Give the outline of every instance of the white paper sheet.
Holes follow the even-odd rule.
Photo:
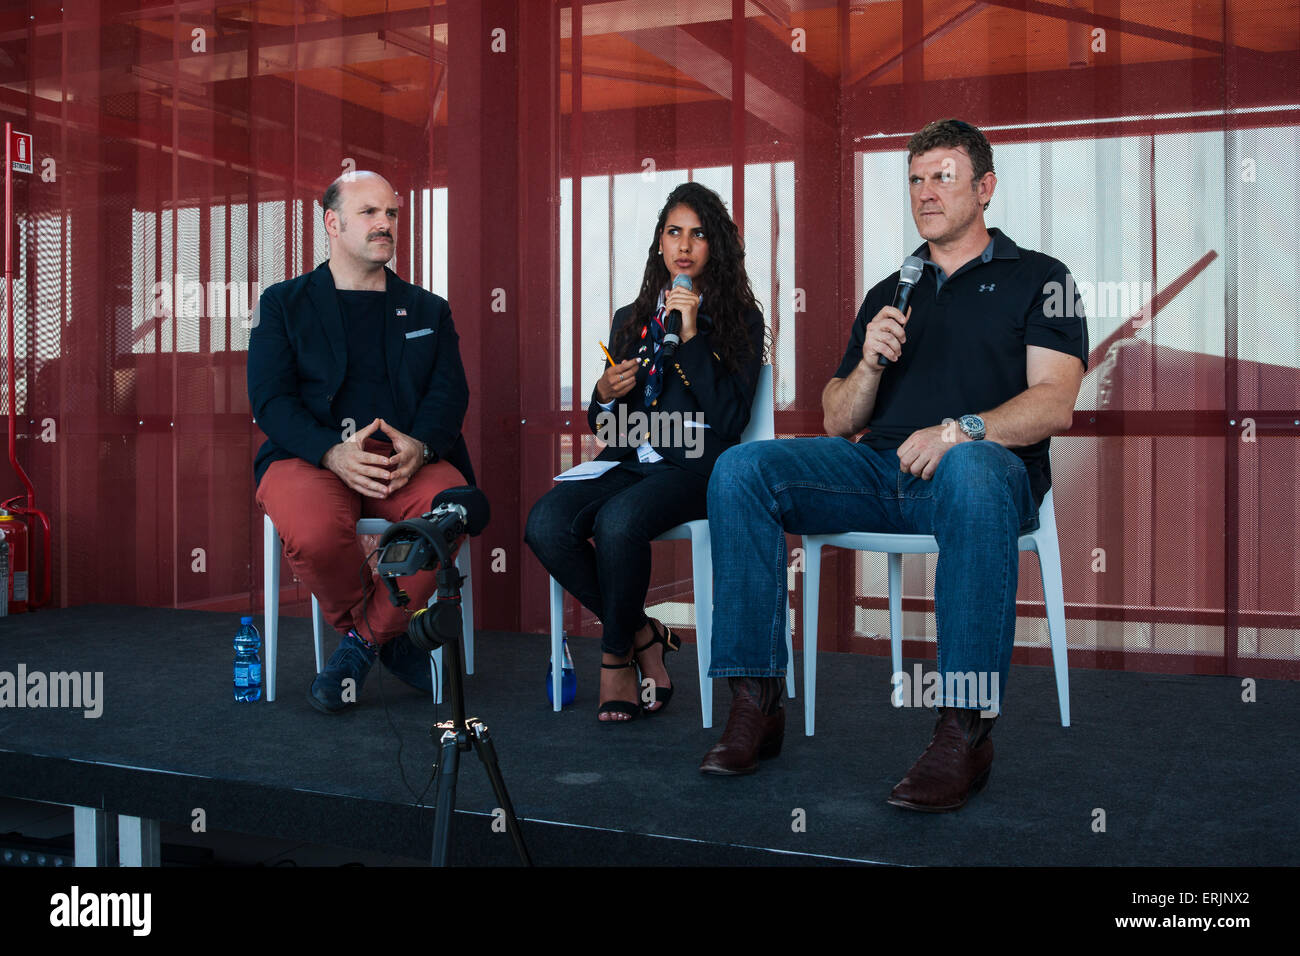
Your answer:
[[[554,480],[560,481],[593,479],[618,466],[621,462],[615,461],[598,461],[594,460],[582,463],[558,475],[554,476]]]

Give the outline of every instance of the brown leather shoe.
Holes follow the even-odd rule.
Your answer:
[[[764,715],[758,701],[745,682],[737,682],[733,689],[733,700],[726,727],[720,740],[706,754],[699,768],[702,773],[722,775],[738,775],[752,773],[757,769],[759,760],[778,756],[782,747],[785,725],[785,709],[780,707],[770,716]]]
[[[960,809],[972,795],[982,790],[987,783],[994,754],[992,741],[987,737],[994,719],[981,719],[977,710],[945,708],[941,712],[930,744],[902,780],[893,789],[887,802],[896,806],[924,812],[945,812]]]

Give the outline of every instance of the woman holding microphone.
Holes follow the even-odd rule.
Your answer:
[[[596,460],[618,463],[595,479],[563,481],[533,505],[524,538],[548,572],[603,623],[599,721],[622,722],[663,710],[673,693],[663,656],[681,642],[667,627],[644,613],[651,568],[651,540],[680,523],[706,517],[707,482],[720,452],[737,443],[748,422],[760,365],[765,353],[765,324],[746,275],[740,234],[717,194],[696,182],[674,188],[658,217],[637,299],[613,315],[607,365],[593,392],[587,417],[592,430],[608,443]],[[653,687],[643,705],[638,671]],[[680,313],[680,342],[674,354],[672,332],[677,323],[674,313]],[[646,423],[619,435],[616,423]]]

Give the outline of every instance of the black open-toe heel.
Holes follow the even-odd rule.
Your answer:
[[[633,660],[641,653],[649,649],[656,644],[664,645],[663,659],[665,670],[668,652],[680,650],[681,640],[669,627],[654,619],[646,617],[654,636],[643,646],[634,648],[635,653]],[[642,705],[642,709],[647,716],[659,713],[665,710],[672,696],[673,687],[662,688],[656,685],[653,690],[653,699],[648,703],[660,705],[652,709],[647,705]]]
[[[619,700],[611,700],[600,703],[597,720],[603,724],[613,724],[630,722],[641,715],[641,707],[636,703]],[[618,670],[626,668],[636,668],[635,654],[626,662],[618,664],[608,664],[601,662],[601,669]],[[600,716],[606,713],[626,714],[626,720],[613,719],[609,720],[602,720]]]

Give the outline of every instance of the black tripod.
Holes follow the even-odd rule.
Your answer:
[[[443,561],[437,574],[437,600],[433,607],[415,612],[410,627],[410,635],[417,646],[431,650],[441,645],[446,651],[444,662],[448,678],[453,716],[452,720],[438,723],[431,730],[431,736],[440,739],[441,751],[436,768],[436,805],[432,857],[433,866],[446,867],[448,863],[460,754],[473,748],[483,763],[508,832],[522,863],[532,865],[516,816],[509,798],[488,727],[477,717],[466,717],[461,670],[461,586],[463,578],[449,561]]]

